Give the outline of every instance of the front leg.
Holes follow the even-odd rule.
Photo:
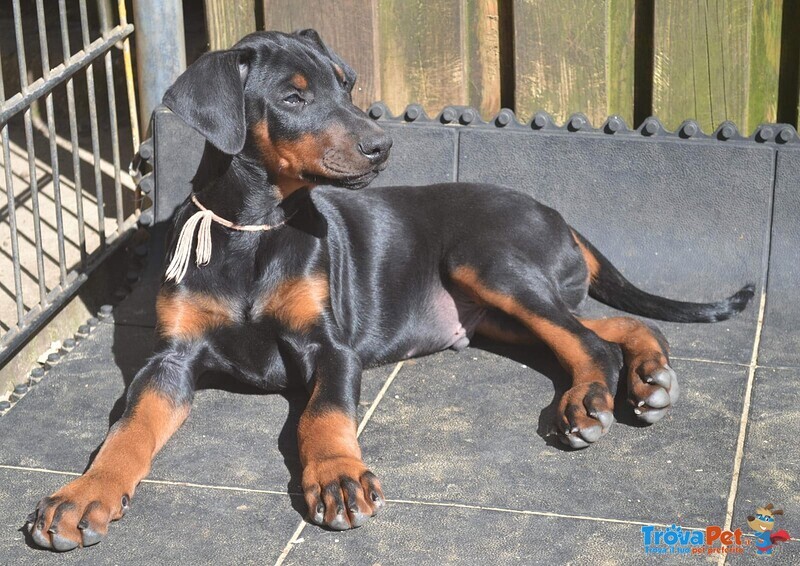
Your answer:
[[[299,453],[302,467],[302,486],[311,521],[337,531],[361,526],[383,506],[384,498],[379,481],[363,463],[357,437],[356,409],[359,397],[362,366],[355,352],[346,348],[331,346],[320,350],[313,373],[311,398],[300,419],[298,434]]]
[[[103,444],[91,466],[84,474],[51,495],[42,499],[28,519],[31,536],[39,546],[60,551],[71,550],[79,546],[88,546],[98,543],[106,536],[110,522],[120,519],[126,512],[138,484],[148,473],[154,456],[188,416],[194,389],[194,383],[191,359],[171,351],[153,357],[137,375],[129,388],[126,409],[120,420],[111,427]]]

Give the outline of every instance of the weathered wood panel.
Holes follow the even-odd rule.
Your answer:
[[[394,112],[399,112],[408,102],[420,102],[429,114],[435,114],[444,106],[450,104],[466,104],[478,107],[486,118],[499,110],[500,93],[499,68],[499,42],[497,32],[497,0],[442,0],[435,2],[423,0],[378,0],[382,98]]]
[[[753,0],[749,56],[749,93],[747,111],[746,133],[750,133],[760,122],[775,122],[777,118],[777,109],[781,47],[781,23],[783,15],[783,2],[779,0]]]
[[[676,128],[685,118],[693,118],[699,122],[704,131],[710,132],[725,120],[733,120],[742,132],[749,133],[758,122],[775,120],[777,104],[777,80],[779,63],[781,2],[766,0],[710,0],[706,2],[657,0],[655,8],[655,29],[653,99],[654,113],[659,116],[668,128]]]
[[[607,103],[606,110],[608,115],[617,114],[624,118],[629,127],[634,126],[635,46],[635,0],[609,0],[607,7],[607,54],[606,69],[607,91]]]
[[[515,93],[517,112],[520,116],[528,116],[540,109],[546,110],[562,123],[573,112],[584,112],[595,126],[601,124],[610,113],[620,114],[628,123],[632,121],[633,97],[633,0],[563,0],[556,2],[545,0],[514,0],[516,88]]]
[[[289,32],[300,29],[313,28],[319,32],[326,44],[344,59],[359,74],[353,93],[354,102],[364,109],[372,102],[381,98],[381,86],[376,43],[376,0],[338,0],[334,2],[327,0],[264,0],[265,29]]]
[[[243,36],[256,30],[255,13],[255,0],[205,0],[205,16],[210,48],[212,50],[229,48]]]

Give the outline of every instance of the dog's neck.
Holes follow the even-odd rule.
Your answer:
[[[198,194],[198,198],[204,206],[218,215],[238,225],[276,225],[286,220],[289,212],[278,188],[276,176],[267,171],[259,160],[239,153],[231,158],[229,163],[212,182],[205,186]]]

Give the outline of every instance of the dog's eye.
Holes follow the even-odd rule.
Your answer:
[[[284,102],[292,106],[305,103],[305,101],[300,95],[295,92],[284,98]]]

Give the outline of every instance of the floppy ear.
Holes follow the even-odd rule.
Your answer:
[[[348,90],[352,90],[357,78],[357,74],[347,63],[325,44],[316,30],[312,29],[305,29],[294,32],[296,35],[310,40],[338,66],[342,69],[344,75],[347,81],[347,86]]]
[[[246,137],[246,130],[244,100],[244,87],[249,71],[249,65],[252,53],[248,50],[234,49],[234,50],[210,52],[203,55],[186,70],[165,93],[162,103],[204,136],[213,145],[226,154],[238,154],[243,148]]]

